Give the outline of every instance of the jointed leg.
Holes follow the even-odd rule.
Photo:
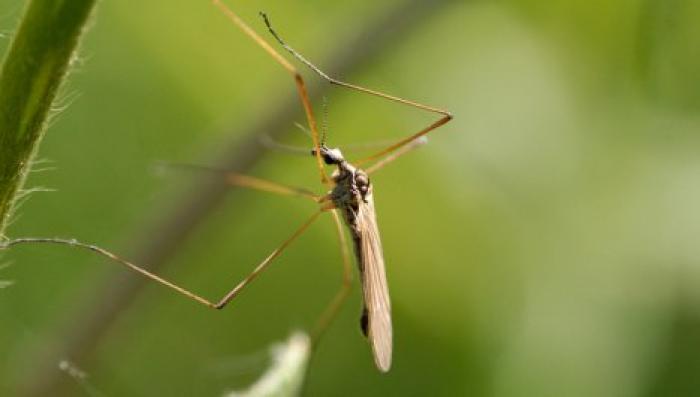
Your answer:
[[[347,298],[351,289],[352,277],[352,264],[347,242],[343,231],[343,227],[337,210],[331,210],[336,227],[336,231],[339,239],[343,263],[343,274],[342,285],[334,297],[330,302],[319,319],[313,331],[312,338],[313,343],[316,344],[333,319],[334,319],[342,305]]]
[[[55,238],[20,238],[8,240],[0,244],[0,250],[7,249],[20,244],[34,244],[38,243],[62,245],[67,245],[73,247],[89,250],[123,265],[144,276],[174,290],[179,293],[204,305],[210,307],[215,308],[216,305],[209,301],[188,290],[170,282],[128,261],[121,258],[115,254],[100,247],[93,245],[84,243],[74,240]]]
[[[389,154],[426,135],[430,132],[449,122],[452,118],[452,115],[448,114],[443,117],[434,123],[422,130],[401,140],[390,146],[374,154],[355,161],[354,164],[359,165],[363,164]]]
[[[354,162],[356,164],[361,164],[376,159],[392,152],[425,135],[450,121],[453,117],[450,112],[398,97],[345,82],[336,79],[329,76],[291,47],[285,43],[272,27],[268,18],[263,13],[263,17],[270,32],[280,44],[284,48],[297,59],[330,83],[336,85],[396,102],[441,115],[441,118],[429,126],[419,131],[372,155]]]
[[[413,140],[398,150],[388,155],[384,158],[378,161],[365,169],[366,174],[371,174],[379,170],[388,164],[407,153],[427,143],[427,137],[424,136]]]
[[[217,303],[215,307],[218,309],[222,308],[238,295],[242,289],[252,281],[268,266],[271,261],[281,254],[281,252],[299,236],[317,219],[321,212],[317,212],[290,237],[275,250],[261,263],[243,280],[238,284]]]
[[[234,173],[226,173],[226,182],[232,185],[246,187],[258,190],[282,195],[297,196],[308,198],[317,201],[319,197],[306,189],[289,186],[272,182],[258,178]]]
[[[269,193],[290,196],[295,196],[307,198],[318,202],[319,197],[310,191],[305,189],[286,185],[251,176],[236,173],[225,170],[192,164],[176,163],[163,163],[162,166],[175,167],[191,170],[202,171],[221,174],[225,179],[225,183],[234,186],[242,187]]]
[[[223,13],[239,28],[248,36],[267,52],[271,57],[293,76],[312,134],[312,138],[316,156],[317,164],[322,182],[330,183],[324,167],[320,151],[320,140],[316,121],[313,115],[313,111],[305,84],[303,79],[294,66],[277,52],[271,45],[261,37],[241,19],[229,8],[219,0],[213,0],[213,4],[220,8]]]
[[[274,259],[294,240],[300,235],[317,219],[321,212],[317,212],[306,222],[288,239],[278,248],[271,253],[265,260],[254,269],[252,273],[239,283],[217,303],[208,300],[155,274],[124,259],[109,251],[94,245],[79,242],[75,240],[71,240],[56,238],[22,238],[5,241],[0,244],[0,251],[20,244],[41,243],[64,245],[75,247],[92,251],[100,255],[108,258],[127,267],[132,270],[177,292],[201,304],[211,308],[220,309],[237,296],[239,292],[262,272],[270,263]]]

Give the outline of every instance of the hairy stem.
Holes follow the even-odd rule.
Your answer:
[[[19,28],[4,60],[0,75],[0,236],[2,236],[12,213],[18,194],[21,190],[32,160],[45,130],[53,101],[66,75],[95,0],[54,0],[50,1],[32,0],[28,4]]]

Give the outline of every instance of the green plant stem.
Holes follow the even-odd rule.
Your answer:
[[[12,213],[18,193],[22,188],[33,157],[36,152],[46,127],[52,104],[62,83],[65,79],[81,35],[96,0],[31,0],[28,4],[19,28],[15,35],[0,72],[0,236],[2,236]]]

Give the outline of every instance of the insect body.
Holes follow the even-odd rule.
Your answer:
[[[320,151],[326,164],[336,165],[337,169],[331,178],[336,185],[324,199],[331,201],[334,207],[341,210],[345,223],[350,229],[362,283],[364,304],[361,320],[361,329],[370,342],[377,367],[384,372],[389,371],[392,354],[392,335],[391,308],[381,242],[377,224],[371,184],[367,173],[346,161],[339,149],[330,149],[323,145]]]

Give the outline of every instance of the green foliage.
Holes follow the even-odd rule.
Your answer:
[[[17,194],[22,187],[33,157],[37,150],[47,123],[52,104],[66,75],[95,0],[54,0],[50,2],[35,0],[29,2],[19,28],[15,34],[10,48],[4,60],[0,74],[0,236],[2,235],[13,209]]]

